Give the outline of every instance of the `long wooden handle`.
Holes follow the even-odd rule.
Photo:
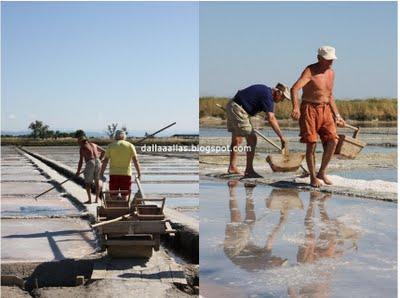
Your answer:
[[[265,136],[259,131],[256,129],[254,129],[255,133],[257,134],[269,143],[275,147],[279,150],[282,151],[282,148],[280,147],[270,139]],[[227,110],[222,106],[220,104],[216,104],[216,106],[220,108],[225,111]]]
[[[139,177],[135,177],[135,181],[141,194],[142,198],[145,198],[145,195],[143,190],[139,179],[137,178]]]
[[[123,215],[119,217],[106,221],[103,221],[99,223],[92,225],[90,226],[93,228],[94,228],[105,225],[115,222],[117,222],[123,219],[127,218],[132,214],[130,213]]]
[[[154,136],[155,135],[164,130],[176,124],[176,122],[174,122],[168,125],[169,126],[164,127],[161,129],[141,139],[134,143],[136,144],[133,145],[137,145],[147,139]]]
[[[354,130],[357,131],[359,130],[359,127],[357,127],[350,125],[346,123],[345,126],[346,127]]]
[[[49,192],[57,187],[58,186],[55,186],[45,191],[40,194],[35,196],[34,199],[37,200],[37,198],[38,198],[43,195]],[[58,184],[61,185],[69,181],[74,178],[76,177],[74,176],[72,177],[67,179],[60,183]],[[83,169],[79,174],[83,173],[84,171]]]
[[[268,138],[259,131],[256,129],[254,129],[255,133],[257,134],[262,138],[272,145],[279,150],[282,151],[282,148],[279,146],[274,142],[270,139]]]

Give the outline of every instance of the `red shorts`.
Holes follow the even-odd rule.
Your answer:
[[[110,191],[124,190],[131,191],[131,176],[121,175],[110,175],[109,188]]]
[[[338,137],[336,133],[336,124],[333,118],[333,115],[330,108],[329,104],[316,104],[303,101],[300,109],[301,115],[299,120],[300,132],[301,137],[300,142],[305,143],[313,143],[317,142],[318,134],[323,144],[330,140],[336,140]]]

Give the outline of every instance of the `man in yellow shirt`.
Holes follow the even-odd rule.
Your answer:
[[[125,199],[127,194],[129,194],[131,190],[131,178],[132,174],[131,165],[131,161],[133,161],[139,180],[141,177],[141,170],[134,145],[127,141],[125,132],[117,129],[115,136],[116,141],[109,145],[106,150],[105,157],[102,163],[102,167],[100,173],[100,177],[104,177],[104,173],[109,161],[110,161],[110,168],[109,172],[110,176],[109,187],[109,191],[125,191],[120,195]]]

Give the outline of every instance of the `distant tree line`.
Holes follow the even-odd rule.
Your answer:
[[[48,139],[69,138],[67,137],[74,138],[77,131],[71,132],[62,132],[58,130],[51,130],[49,126],[42,121],[37,120],[29,124],[28,128],[32,131],[29,137],[36,139]],[[117,123],[113,123],[107,126],[106,134],[110,137],[108,138],[112,139],[115,137],[115,132],[117,131],[118,125]],[[126,134],[128,134],[127,127],[122,125],[121,130],[125,131]]]
[[[397,121],[397,99],[377,98],[371,98],[369,99],[335,100],[341,115],[346,119],[361,121],[369,121],[373,120],[384,121]],[[209,116],[213,117],[217,117],[222,119],[226,119],[226,115],[225,112],[215,105],[218,104],[225,106],[229,99],[222,97],[201,97],[199,103],[199,114],[200,118]],[[275,114],[278,119],[289,119],[292,109],[291,102],[285,101],[276,105],[275,106]]]

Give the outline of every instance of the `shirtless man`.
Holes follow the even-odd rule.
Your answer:
[[[293,109],[291,114],[292,118],[299,121],[301,142],[306,143],[306,159],[310,175],[310,184],[315,187],[319,187],[324,183],[331,186],[332,182],[327,175],[327,167],[334,153],[337,143],[338,137],[336,133],[336,124],[341,127],[346,124],[339,113],[333,97],[334,77],[334,72],[332,68],[333,60],[337,59],[335,52],[335,48],[328,46],[324,46],[318,49],[318,62],[308,66],[306,68],[291,89],[291,94]],[[317,138],[318,134],[320,138],[324,149],[321,165],[318,173],[316,173],[315,164],[315,153]],[[301,107],[299,107],[298,92],[301,88],[303,90]]]
[[[75,135],[77,141],[80,146],[80,157],[76,174],[76,176],[79,176],[82,168],[83,160],[85,160],[84,178],[85,182],[85,186],[87,193],[88,197],[88,201],[84,202],[84,204],[91,204],[91,187],[94,181],[96,192],[95,202],[97,204],[100,193],[99,179],[100,167],[100,161],[104,156],[105,152],[106,151],[99,146],[93,143],[88,141],[86,135],[82,130],[78,130]]]

